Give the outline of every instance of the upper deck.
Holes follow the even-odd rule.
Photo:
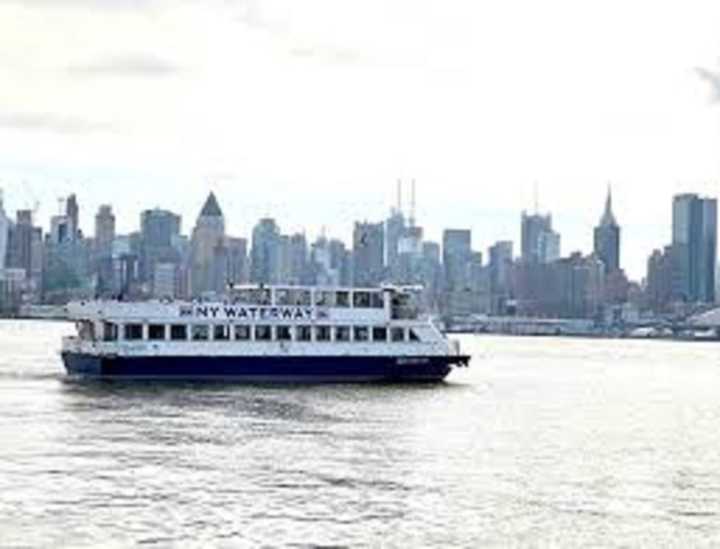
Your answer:
[[[415,303],[416,287],[360,288],[244,285],[230,288],[226,299],[219,301],[197,300],[190,302],[168,300],[143,302],[98,301],[74,303],[67,306],[70,318],[78,320],[101,320],[120,323],[131,321],[165,321],[174,320],[190,322],[249,324],[265,323],[376,324],[394,321],[412,321],[420,319],[420,312]]]

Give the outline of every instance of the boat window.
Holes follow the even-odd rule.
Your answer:
[[[386,342],[388,333],[387,328],[383,327],[374,327],[372,330],[373,341],[382,342]]]
[[[279,326],[276,328],[277,332],[277,340],[282,341],[288,341],[292,340],[291,328],[288,326]]]
[[[347,291],[337,291],[335,298],[336,303],[335,304],[336,307],[346,308],[350,306],[350,293]]]
[[[187,341],[187,325],[171,325],[170,330],[170,339],[174,341]]]
[[[296,329],[296,341],[304,341],[306,342],[311,341],[312,333],[312,326],[296,326],[295,331]]]
[[[239,326],[235,326],[235,339],[237,340],[246,341],[251,339],[251,332],[249,326],[241,325],[237,325]]]
[[[291,299],[291,292],[287,289],[276,289],[275,292],[275,304],[280,305],[288,305],[292,304]]]
[[[191,333],[192,333],[192,340],[197,341],[207,341],[209,338],[209,325],[193,325]]]
[[[294,290],[290,290],[290,304],[298,306],[307,306],[311,305],[312,301],[312,295],[310,290],[292,289]]]
[[[394,342],[403,342],[405,339],[405,329],[403,328],[392,328],[391,331],[391,340]]]
[[[270,289],[262,288],[243,288],[245,289],[236,290],[233,295],[233,303],[237,304],[268,305],[271,303],[271,293]]]
[[[410,341],[416,341],[414,342],[420,341],[420,339],[415,330],[411,329],[409,332],[409,335]]]
[[[213,328],[213,336],[214,340],[219,341],[226,341],[230,339],[230,327],[226,325],[215,325]]]
[[[335,292],[329,291],[316,291],[315,296],[315,305],[319,307],[335,307]]]
[[[353,307],[358,308],[368,308],[370,305],[370,293],[365,291],[357,291],[359,292],[354,292],[353,297]]]
[[[370,297],[370,308],[377,308],[381,309],[384,308],[384,300],[382,292],[371,292]]]
[[[410,294],[395,294],[392,298],[392,303],[391,314],[393,319],[398,320],[413,320],[419,318],[419,313],[418,308]]]
[[[369,329],[364,326],[356,326],[353,328],[354,334],[354,340],[361,342],[367,342],[369,339]]]
[[[270,341],[272,338],[272,327],[265,325],[259,325],[255,327],[255,341]]]
[[[156,341],[165,339],[165,325],[154,324],[150,324],[148,330],[148,339],[151,340]]]
[[[345,342],[350,340],[350,327],[346,326],[335,326],[335,341]]]
[[[116,341],[118,338],[118,328],[117,324],[105,322],[103,325],[103,341]]]
[[[132,341],[143,340],[143,328],[142,324],[126,324],[124,327],[124,339],[127,340]]]
[[[90,341],[95,341],[95,333],[94,324],[89,321],[80,321],[77,326],[79,336],[81,340]]]
[[[316,326],[316,341],[321,342],[329,342],[331,339],[331,332],[329,326]]]

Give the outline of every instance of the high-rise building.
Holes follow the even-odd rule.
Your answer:
[[[674,197],[673,208],[673,252],[675,256],[675,268],[673,276],[673,294],[676,299],[687,302],[695,302],[710,303],[715,301],[715,279],[717,236],[717,199],[701,198],[695,194],[682,194]]]
[[[225,289],[221,263],[227,260],[227,255],[224,251],[225,229],[225,219],[214,194],[211,191],[201,211],[192,234],[190,256],[190,290],[192,296],[197,297],[209,292],[222,293]]]
[[[31,210],[18,210],[16,214],[16,223],[10,229],[8,241],[8,251],[7,268],[24,269],[26,273],[26,277],[29,278],[32,270],[33,217]]]
[[[112,249],[115,236],[115,227],[116,221],[110,205],[102,205],[95,217],[95,238],[94,242],[95,248],[94,252],[95,268],[97,275],[97,289],[99,294],[115,293],[115,286],[113,282],[114,271],[113,266]]]
[[[398,271],[398,262],[399,250],[403,236],[405,232],[406,224],[405,218],[402,212],[398,209],[393,209],[390,216],[385,223],[385,264],[394,281]]]
[[[76,195],[71,193],[66,202],[66,214],[68,222],[68,235],[70,240],[78,240],[80,231],[79,222],[79,208]]]
[[[448,290],[453,291],[464,290],[470,287],[469,281],[470,277],[469,268],[472,257],[471,231],[462,229],[446,229],[443,234],[443,264],[445,272],[445,283]]]
[[[380,223],[356,222],[353,234],[353,284],[362,287],[375,287],[382,283],[385,278],[384,259],[384,224]]]
[[[4,209],[4,206],[2,190],[0,190],[0,271],[5,268],[7,260],[8,246],[8,239],[10,228],[10,221]]]
[[[489,263],[488,267],[489,271],[491,302],[491,311],[496,314],[500,314],[504,312],[506,304],[510,297],[513,259],[513,243],[510,241],[500,241],[489,248]]]
[[[248,249],[248,241],[244,238],[234,238],[230,237],[226,239],[226,244],[228,252],[228,259],[227,278],[230,283],[237,284],[244,284],[248,282],[249,278]]]
[[[594,251],[596,256],[604,262],[606,274],[612,273],[620,269],[620,244],[621,230],[612,211],[612,196],[609,188],[604,212],[599,224],[594,231]]]
[[[552,216],[535,214],[530,215],[523,211],[522,216],[522,233],[521,237],[522,255],[522,259],[527,262],[532,264],[543,263],[550,263],[560,258],[560,235],[552,229]]]
[[[278,284],[281,271],[281,235],[277,224],[273,218],[264,218],[259,221],[254,228],[252,234],[251,265],[251,282],[258,284]]]
[[[181,226],[181,217],[173,212],[157,209],[142,211],[140,222],[141,234],[139,254],[140,262],[140,278],[147,282],[153,281],[156,263],[180,263],[181,255],[176,246],[176,241],[180,234]]]

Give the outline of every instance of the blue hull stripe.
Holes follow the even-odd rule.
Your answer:
[[[457,363],[457,357],[440,356],[412,357],[365,356],[361,357],[287,357],[190,357],[186,356],[166,357],[103,357],[72,353],[63,353],[62,357],[69,375],[100,378],[107,377],[169,379],[225,379],[252,382],[360,382],[387,381],[441,381],[450,373],[453,363]]]

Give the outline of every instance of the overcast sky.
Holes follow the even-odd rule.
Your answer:
[[[499,238],[519,241],[520,211],[533,208],[533,185],[538,182],[541,210],[551,211],[563,239],[563,252],[592,249],[592,227],[600,218],[608,181],[613,185],[617,218],[623,226],[623,262],[632,277],[643,277],[648,253],[670,241],[672,193],[688,191],[717,195],[720,181],[720,86],[713,81],[720,68],[720,4],[717,0],[585,2],[570,0],[480,2],[471,0],[0,0],[0,182],[9,211],[39,201],[42,224],[57,208],[57,197],[77,192],[85,231],[92,232],[92,218],[100,203],[112,203],[122,232],[136,229],[140,210],[157,205],[183,213],[184,230],[189,231],[209,189],[216,190],[232,233],[245,237],[259,216],[274,215],[286,231],[306,229],[311,238],[325,225],[329,233],[348,239],[354,218],[382,219],[394,202],[396,178],[417,179],[419,220],[436,240],[444,227],[472,227],[475,249],[484,250]]]

